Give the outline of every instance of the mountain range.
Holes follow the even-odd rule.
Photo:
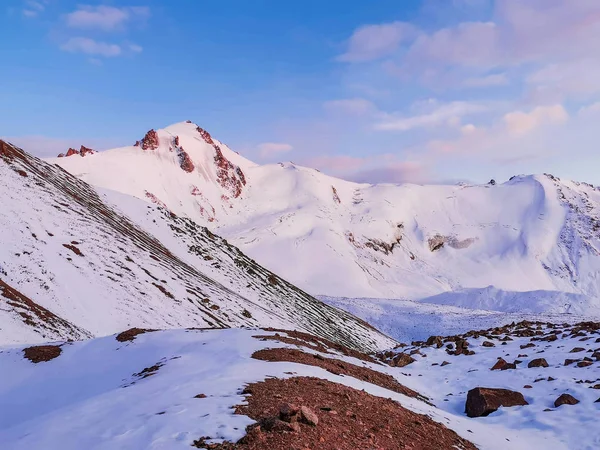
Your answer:
[[[157,130],[151,130],[132,146],[97,152],[85,147],[49,161],[91,185],[133,196],[189,219],[223,237],[261,264],[312,295],[442,301],[447,302],[466,307],[486,289],[498,289],[506,297],[515,297],[512,308],[538,312],[599,313],[600,307],[600,188],[586,183],[562,180],[549,174],[513,177],[505,183],[441,185],[387,184],[360,184],[342,180],[290,162],[262,165],[250,162],[190,120]],[[506,301],[489,301],[485,308],[504,310]]]

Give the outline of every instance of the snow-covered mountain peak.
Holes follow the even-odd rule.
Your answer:
[[[61,158],[52,161],[91,184],[131,195],[157,204],[206,226],[230,240],[266,267],[278,272],[313,294],[334,296],[420,299],[455,290],[484,288],[491,285],[503,291],[559,291],[600,298],[600,292],[596,281],[600,276],[600,190],[588,184],[561,180],[551,175],[518,175],[503,183],[444,185],[386,184],[360,184],[331,177],[316,170],[289,163],[258,165],[242,157],[194,123],[182,122],[151,133],[148,149],[129,147],[97,153],[84,158]],[[192,171],[181,170],[188,158]],[[281,255],[294,255],[284,261]]]

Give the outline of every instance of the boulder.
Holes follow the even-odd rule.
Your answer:
[[[501,370],[516,369],[516,364],[514,363],[509,363],[502,358],[499,358],[497,362],[495,364],[490,370]]]
[[[507,407],[528,405],[522,394],[518,392],[505,389],[478,387],[468,391],[465,409],[466,414],[470,417],[479,417],[486,416],[502,407]]]
[[[528,363],[528,368],[536,368],[541,367],[545,368],[549,367],[548,363],[547,362],[544,358],[538,358],[533,360]]]
[[[319,420],[317,415],[314,411],[309,408],[303,405],[300,409],[300,415],[302,422],[312,426],[316,426],[318,424]]]
[[[393,367],[403,367],[414,362],[416,360],[409,355],[405,353],[398,353],[397,355],[392,358],[389,362],[389,365]]]
[[[556,407],[558,407],[562,405],[574,405],[579,403],[579,400],[578,400],[569,394],[563,393],[555,400],[554,405]]]

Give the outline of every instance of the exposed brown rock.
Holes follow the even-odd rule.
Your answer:
[[[142,150],[156,150],[159,146],[159,142],[158,133],[154,129],[150,129],[146,134],[142,140],[136,142],[135,146],[140,146]]]
[[[115,339],[120,342],[132,341],[134,340],[136,336],[149,332],[155,331],[157,330],[150,329],[132,328],[118,334]]]
[[[545,368],[549,367],[549,366],[547,362],[544,358],[538,358],[529,362],[528,367],[529,368],[536,368],[541,367]]]
[[[59,345],[42,345],[38,346],[34,346],[23,349],[24,357],[34,363],[46,362],[56,358],[61,354],[62,350]]]
[[[562,405],[574,405],[579,403],[579,400],[578,400],[569,394],[563,393],[555,400],[554,405],[556,407],[558,407]]]
[[[404,367],[416,361],[415,360],[412,356],[404,353],[398,353],[393,357],[389,360],[387,361],[390,366],[395,367]]]
[[[507,407],[528,405],[522,394],[518,392],[504,389],[478,387],[468,391],[466,403],[465,411],[469,417],[477,417],[486,416],[495,411],[500,407]]]
[[[418,393],[402,385],[393,377],[366,367],[362,367],[343,361],[324,357],[318,354],[309,354],[296,349],[284,348],[274,348],[272,349],[263,349],[256,352],[252,355],[252,358],[265,361],[277,362],[284,361],[320,367],[336,375],[341,375],[350,376],[411,397],[424,399]]]
[[[484,341],[482,344],[483,347],[495,347],[495,344],[493,342],[489,341]]]
[[[516,364],[514,363],[509,363],[502,358],[499,358],[498,360],[490,370],[501,370],[516,369]]]
[[[327,450],[392,449],[409,448],[415,450],[460,448],[466,450],[475,450],[475,446],[444,426],[426,416],[417,414],[404,408],[395,401],[379,397],[338,384],[312,377],[299,377],[285,380],[271,379],[249,385],[246,390],[249,394],[246,405],[238,407],[236,413],[246,415],[257,421],[258,425],[250,426],[245,437],[237,443],[220,444],[214,449],[223,450],[241,449],[248,450],[281,450],[298,449]],[[299,422],[288,423],[281,420],[279,414],[282,403],[301,405],[314,411],[319,424],[312,426]],[[300,427],[295,430],[269,431],[263,428],[263,422],[277,420],[288,424],[286,428],[295,423]]]

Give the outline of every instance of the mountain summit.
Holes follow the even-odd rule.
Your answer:
[[[600,275],[600,190],[590,184],[561,180],[551,175],[518,176],[505,183],[491,183],[483,185],[425,185],[359,184],[331,177],[314,170],[289,163],[258,165],[244,158],[192,122],[184,122],[159,130],[152,130],[134,146],[99,152],[82,158],[75,156],[50,160],[92,185],[132,195],[194,220],[226,238],[260,263],[314,295],[420,299],[448,292],[494,287],[507,292],[539,291],[577,294],[545,303],[542,309],[557,312],[582,312],[600,307],[600,289],[597,280]]]

